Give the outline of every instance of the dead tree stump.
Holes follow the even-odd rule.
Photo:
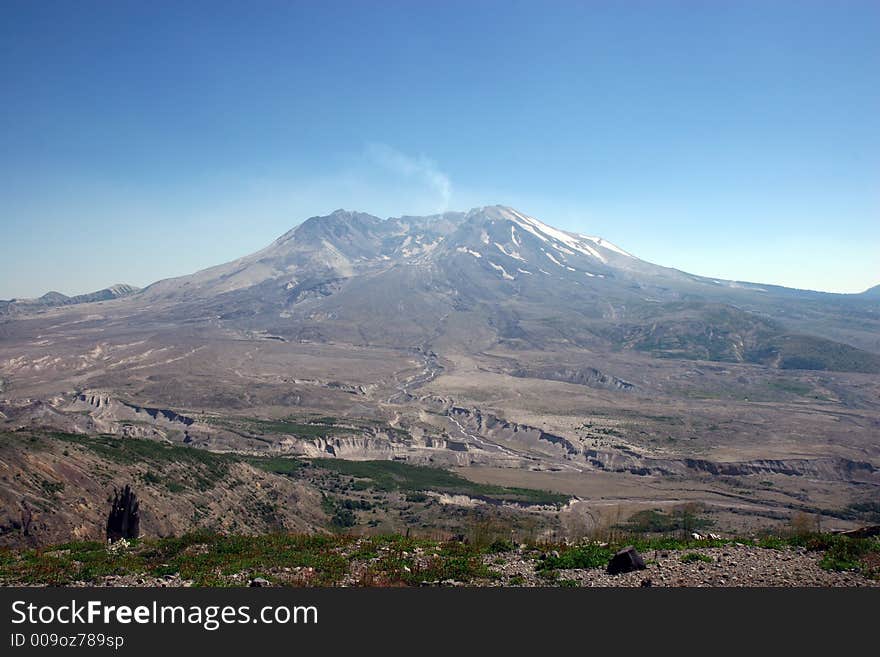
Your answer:
[[[33,518],[32,513],[25,499],[22,499],[21,504],[21,528],[24,536],[30,536],[30,531]]]
[[[121,491],[115,488],[113,496],[109,499],[111,506],[107,521],[106,532],[107,539],[112,542],[122,539],[131,539],[139,537],[139,503],[135,494],[127,484]]]

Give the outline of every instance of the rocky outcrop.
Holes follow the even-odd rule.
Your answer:
[[[342,278],[332,278],[328,280],[321,280],[309,279],[301,281],[294,279],[288,282],[284,286],[288,304],[293,305],[311,299],[318,299],[332,295],[340,289],[344,279]]]
[[[744,476],[773,474],[804,477],[828,481],[874,481],[880,472],[875,466],[868,462],[832,457],[777,459],[759,459],[731,462],[724,462],[693,458],[663,459],[644,457],[635,452],[626,450],[603,450],[589,449],[584,451],[584,457],[589,464],[598,469],[616,472],[626,472],[639,475],[676,476],[691,476],[696,473],[717,476]]]
[[[684,463],[690,469],[711,474],[738,476],[758,474],[779,474],[791,476],[802,476],[820,479],[842,479],[851,480],[862,475],[871,475],[879,471],[873,465],[867,462],[850,460],[842,458],[819,458],[815,459],[763,459],[729,463],[720,463],[696,459],[685,459]]]
[[[77,396],[77,401],[86,404],[95,409],[110,408],[116,405],[129,410],[136,414],[145,414],[153,420],[162,420],[172,423],[178,423],[187,427],[194,424],[195,420],[192,418],[169,409],[153,408],[140,406],[115,399],[109,395],[101,393],[82,393]]]
[[[633,546],[628,546],[617,552],[610,560],[605,571],[611,575],[615,575],[632,572],[638,570],[645,570],[646,564],[642,557]]]
[[[495,439],[523,441],[544,442],[557,448],[567,455],[577,455],[582,451],[573,443],[565,437],[547,432],[539,428],[506,420],[491,413],[485,413],[478,408],[471,409],[452,405],[445,413],[454,419],[461,425],[475,433]]]
[[[628,391],[635,389],[633,384],[603,372],[593,367],[583,367],[583,368],[553,365],[535,368],[517,368],[510,372],[511,376],[522,378],[533,378],[556,381],[592,387],[596,387]]]
[[[293,452],[316,458],[327,457],[365,459],[389,459],[406,446],[397,447],[386,437],[368,436],[329,437],[307,440],[297,440],[286,443],[291,447]]]

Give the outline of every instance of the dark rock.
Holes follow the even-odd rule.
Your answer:
[[[32,513],[25,499],[22,499],[21,504],[21,518],[20,527],[24,536],[29,536],[33,518]]]
[[[641,581],[640,586],[643,587],[652,587],[653,585],[651,578],[646,578]]]
[[[607,570],[608,574],[615,575],[645,569],[646,565],[643,559],[633,546],[627,546],[615,554],[608,563]]]

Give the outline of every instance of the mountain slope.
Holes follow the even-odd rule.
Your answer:
[[[537,349],[604,344],[615,349],[635,349],[663,357],[759,363],[775,367],[880,372],[880,327],[880,309],[875,301],[860,295],[831,295],[756,284],[710,279],[643,261],[602,238],[559,230],[507,206],[489,206],[464,213],[383,219],[364,213],[339,210],[325,217],[312,217],[253,255],[188,276],[156,282],[136,297],[150,303],[161,302],[162,313],[170,320],[210,318],[251,330],[266,330],[292,340],[340,341],[376,345],[471,344],[471,348],[486,348],[497,342]]]

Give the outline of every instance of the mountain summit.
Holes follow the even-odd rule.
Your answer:
[[[337,280],[413,265],[447,267],[451,261],[457,262],[456,269],[470,258],[479,260],[480,269],[500,280],[515,280],[534,275],[555,276],[575,272],[581,277],[615,277],[615,272],[636,271],[668,276],[673,271],[644,263],[605,239],[560,230],[509,207],[497,205],[473,209],[467,213],[453,212],[423,217],[403,216],[383,220],[370,214],[339,209],[328,215],[309,218],[264,249],[249,256],[187,276],[161,281],[147,288],[145,294],[153,298],[208,296],[253,287],[276,279],[290,289],[305,279]]]

